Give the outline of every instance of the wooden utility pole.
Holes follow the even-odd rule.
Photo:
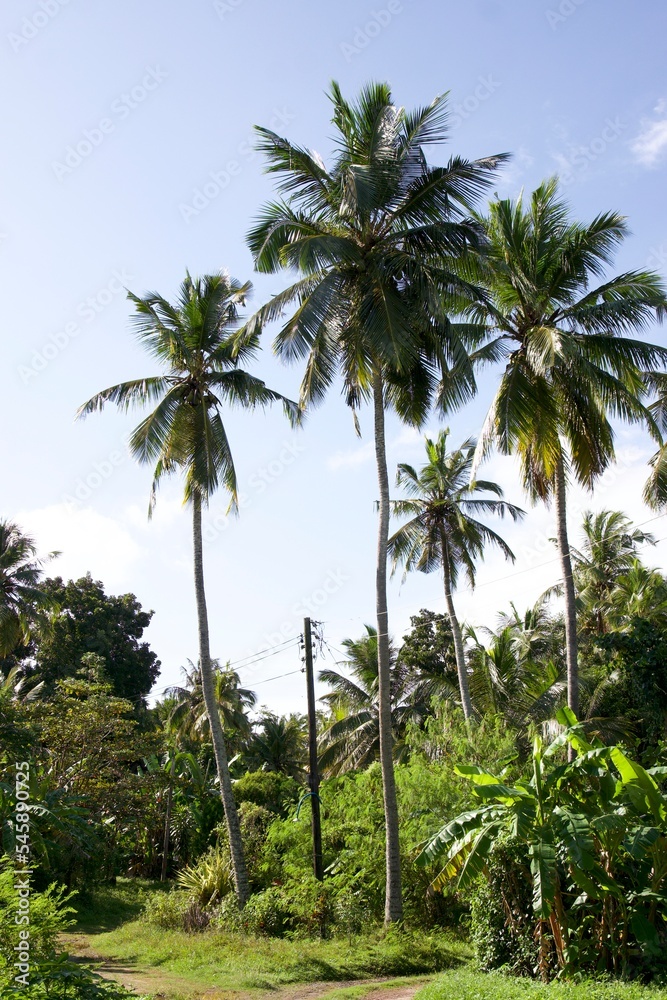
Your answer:
[[[316,880],[323,881],[323,864],[318,765],[317,737],[312,644],[311,620],[308,616],[304,621],[305,664],[307,685],[309,752],[309,783],[311,803],[311,819],[313,846],[313,867]]]

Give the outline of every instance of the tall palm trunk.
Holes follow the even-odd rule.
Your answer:
[[[210,726],[221,796],[229,841],[236,896],[240,907],[244,906],[249,896],[249,887],[238,815],[232,789],[222,726],[214,694],[213,674],[211,665],[208,620],[204,584],[202,541],[201,494],[195,490],[193,498],[193,521],[194,569],[199,641],[199,654],[203,697]]]
[[[564,462],[562,452],[557,465],[555,484],[555,495],[557,522],[557,540],[563,580],[565,604],[565,624],[568,706],[578,716],[579,702],[578,652],[575,592],[566,519],[566,486]]]
[[[400,921],[403,915],[401,878],[398,810],[393,762],[393,741],[391,711],[391,681],[387,602],[387,552],[389,528],[389,488],[386,456],[383,382],[381,372],[376,369],[373,375],[374,423],[375,448],[379,488],[379,517],[376,580],[376,597],[378,644],[379,745],[382,775],[386,838],[386,878],[385,923]]]
[[[160,880],[162,882],[166,881],[167,875],[169,851],[171,817],[173,790],[173,774],[170,773],[166,806],[163,845],[161,872]]]
[[[462,634],[460,625],[455,610],[452,593],[451,575],[449,551],[445,531],[441,533],[443,571],[444,581],[445,599],[453,637],[462,708],[466,722],[470,721],[474,714],[472,702],[470,697]]]

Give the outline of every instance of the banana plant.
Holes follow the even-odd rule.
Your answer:
[[[598,968],[624,969],[631,947],[639,946],[648,953],[657,953],[666,932],[667,876],[667,799],[656,779],[664,776],[658,768],[652,773],[628,757],[621,747],[589,742],[572,711],[565,707],[556,716],[565,731],[547,747],[539,736],[534,737],[531,775],[510,785],[505,782],[506,770],[497,775],[477,765],[457,765],[455,772],[471,782],[478,807],[455,817],[430,839],[417,861],[423,866],[439,865],[432,887],[438,889],[454,881],[461,890],[484,874],[495,840],[503,835],[524,845],[530,860],[536,937],[539,943],[539,970],[545,979],[554,961],[559,969],[572,970],[595,960]],[[557,763],[553,760],[569,744],[577,753],[571,762]],[[590,926],[593,917],[594,937],[583,929]]]

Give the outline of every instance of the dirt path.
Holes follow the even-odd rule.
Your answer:
[[[88,934],[67,933],[60,936],[62,944],[72,957],[91,964],[102,977],[116,981],[140,995],[148,994],[160,998],[167,998],[175,993],[196,1000],[287,1000],[316,1000],[349,989],[354,989],[354,1000],[363,1000],[368,996],[375,1000],[411,1000],[422,986],[429,982],[429,977],[418,978],[412,977],[403,982],[399,979],[382,979],[317,982],[299,984],[264,992],[260,990],[247,991],[217,988],[201,989],[192,979],[157,969],[138,968],[129,963],[103,956],[96,951]]]

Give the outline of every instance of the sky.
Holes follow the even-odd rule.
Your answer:
[[[667,77],[664,55],[667,9],[660,0],[556,0],[380,1],[160,0],[7,0],[0,11],[0,76],[3,152],[0,161],[0,405],[2,409],[0,513],[34,536],[42,554],[58,550],[48,573],[77,578],[89,572],[112,593],[132,592],[155,615],[145,635],[163,664],[152,698],[180,679],[180,666],[197,657],[190,521],[178,479],[162,487],[152,522],[146,518],[151,473],[128,457],[126,436],[141,416],[109,410],[75,423],[75,409],[95,392],[123,380],[154,373],[154,363],[132,339],[125,289],[174,297],[187,269],[196,274],[221,270],[253,283],[255,308],[288,284],[288,275],[256,275],[244,236],[274,188],[253,145],[253,125],[263,125],[328,157],[332,131],[327,87],[334,78],[350,98],[369,80],[387,80],[398,105],[418,107],[449,90],[451,145],[427,151],[434,164],[454,153],[471,158],[507,151],[513,155],[490,191],[512,197],[558,171],[573,213],[583,221],[611,208],[627,216],[632,234],[617,257],[616,270],[646,266],[666,272]],[[276,712],[305,711],[305,685],[297,643],[305,614],[323,623],[325,642],[319,666],[341,659],[340,643],[373,622],[377,495],[370,414],[361,413],[361,440],[336,386],[299,432],[290,429],[281,412],[224,414],[242,494],[240,517],[227,519],[225,496],[215,496],[205,520],[205,564],[213,655],[232,663],[264,707]],[[511,599],[522,610],[558,579],[552,511],[531,507],[522,525],[498,525],[517,556],[513,566],[491,552],[479,569],[477,588],[456,594],[460,615],[473,625],[492,624]],[[583,509],[621,509],[661,540],[645,559],[665,568],[667,522],[642,506],[641,491],[653,447],[643,431],[618,427],[618,461],[591,495],[572,490],[568,527],[576,544]],[[390,629],[399,640],[420,608],[445,610],[438,574],[398,576],[389,584]],[[476,401],[446,420],[454,445],[479,432],[499,374],[493,370],[483,376]],[[301,372],[272,357],[270,329],[253,372],[284,394],[296,397]],[[421,463],[422,434],[388,419],[388,456],[391,476],[398,462]],[[483,470],[504,487],[507,499],[527,508],[512,459],[493,456]],[[646,338],[664,344],[665,332],[657,327]],[[425,430],[436,433],[443,420],[432,419]]]

